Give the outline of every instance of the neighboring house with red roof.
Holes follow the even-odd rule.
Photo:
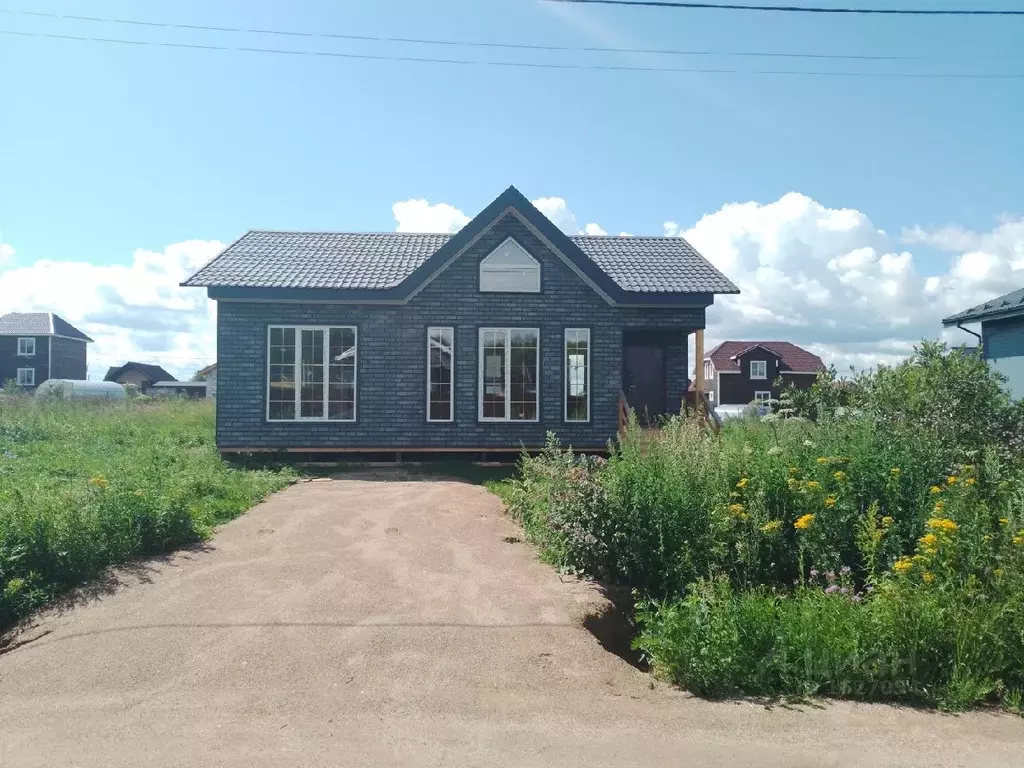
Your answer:
[[[713,405],[741,405],[778,398],[782,388],[776,384],[781,381],[783,386],[790,383],[800,388],[810,388],[817,375],[825,367],[820,357],[790,342],[782,341],[730,341],[723,342],[706,353],[703,361],[704,367],[705,390]]]

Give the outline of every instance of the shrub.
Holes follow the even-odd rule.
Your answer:
[[[220,459],[213,443],[213,410],[209,403],[171,400],[160,402],[83,403],[17,398],[0,402],[0,629],[73,586],[99,574],[105,567],[141,556],[168,551],[207,536],[214,525],[234,517],[291,479],[288,473],[234,469]]]

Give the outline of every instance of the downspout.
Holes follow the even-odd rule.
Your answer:
[[[978,339],[979,343],[979,348],[982,352],[983,357],[984,355],[984,351],[982,335],[974,331],[966,328],[962,326],[961,322],[957,322],[956,327],[961,330],[966,332],[974,336]]]

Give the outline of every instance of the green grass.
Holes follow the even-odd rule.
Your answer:
[[[176,400],[153,402],[82,403],[0,396],[0,630],[83,581],[97,576],[108,566],[172,550],[207,537],[216,525],[234,518],[271,493],[287,485],[294,476],[291,471],[245,470],[221,461],[214,444],[213,406],[209,402]]]

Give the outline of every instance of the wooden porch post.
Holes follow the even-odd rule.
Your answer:
[[[695,409],[699,416],[703,413],[704,365],[704,330],[699,328],[694,331],[695,343]]]

